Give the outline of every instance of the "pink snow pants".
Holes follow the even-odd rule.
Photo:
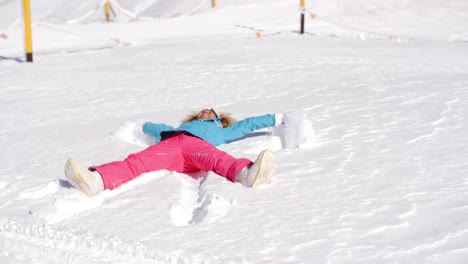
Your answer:
[[[182,173],[200,171],[212,171],[234,182],[237,174],[241,169],[254,163],[246,158],[237,159],[222,151],[206,141],[199,138],[180,133],[170,138],[153,145],[142,151],[128,156],[125,160],[108,163],[103,165],[90,167],[89,170],[97,170],[101,175],[103,179],[105,189],[111,190],[129,181],[143,173],[165,169]]]

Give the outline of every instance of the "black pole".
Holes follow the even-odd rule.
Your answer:
[[[301,14],[301,25],[300,34],[304,34],[304,30],[305,16],[303,12]]]
[[[26,53],[26,61],[29,62],[33,62],[33,54],[31,53]]]

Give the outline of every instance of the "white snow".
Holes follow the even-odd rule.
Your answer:
[[[211,0],[111,0],[115,15],[112,23],[104,23],[103,0],[32,0],[34,63],[24,63],[22,12],[21,1],[0,0],[0,238],[0,263],[363,263],[467,263],[468,256],[468,0],[414,0],[306,0],[306,34],[299,35],[300,1],[274,0],[217,0],[217,8],[211,8]],[[175,125],[187,114],[206,106],[212,106],[239,119],[269,113],[282,113],[293,122],[288,131],[283,128],[265,129],[219,148],[237,157],[255,158],[262,149],[269,148],[278,156],[279,164],[271,184],[250,190],[211,173],[203,172],[188,175],[163,171],[147,173],[117,189],[88,198],[70,186],[63,174],[65,159],[72,157],[85,167],[122,159],[154,142],[138,129],[144,120]]]

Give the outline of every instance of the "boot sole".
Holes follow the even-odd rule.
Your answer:
[[[258,159],[258,170],[254,179],[251,187],[255,187],[262,184],[267,184],[271,182],[271,178],[276,168],[277,162],[276,158],[272,152],[268,150],[266,150],[261,153],[261,155]]]
[[[89,197],[93,196],[94,195],[91,191],[90,187],[85,181],[81,175],[79,168],[75,161],[71,159],[68,159],[65,166],[65,175],[67,179],[73,187],[81,191],[87,195]]]

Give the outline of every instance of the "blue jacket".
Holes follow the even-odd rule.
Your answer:
[[[221,118],[211,119],[195,120],[183,123],[177,128],[163,124],[158,124],[150,122],[143,123],[143,132],[146,134],[152,135],[156,137],[157,142],[161,141],[161,132],[170,131],[185,131],[195,136],[205,140],[216,146],[234,141],[235,140],[241,138],[255,130],[268,127],[271,127],[275,125],[275,114],[268,114],[261,116],[247,118],[237,122],[230,126],[223,128],[220,122]]]

